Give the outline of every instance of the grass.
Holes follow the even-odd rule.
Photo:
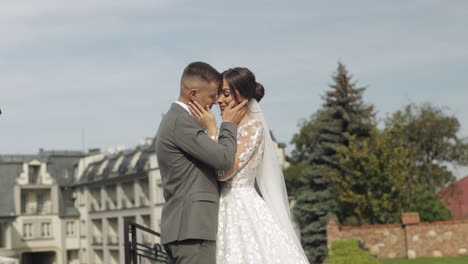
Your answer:
[[[409,260],[409,259],[387,260],[382,261],[383,264],[467,264],[468,262],[468,257],[451,257],[437,258],[433,257],[435,258],[420,258]]]
[[[380,264],[380,262],[375,258],[367,251],[363,250],[360,246],[359,241],[355,240],[338,240],[332,242],[332,251],[333,253],[328,261],[328,264]]]

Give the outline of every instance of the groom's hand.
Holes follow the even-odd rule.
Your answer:
[[[216,137],[217,133],[217,129],[216,120],[214,115],[210,108],[208,104],[204,109],[198,102],[194,101],[194,103],[189,103],[189,109],[192,114],[199,122],[205,129],[210,137]]]
[[[246,105],[248,101],[246,100],[245,100],[236,106],[234,107],[235,102],[234,100],[229,103],[229,104],[224,110],[222,116],[223,121],[232,122],[239,124],[242,119],[243,119],[247,112],[247,108]]]

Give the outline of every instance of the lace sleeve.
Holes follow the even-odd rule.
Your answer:
[[[249,121],[245,124],[239,127],[237,135],[237,150],[236,154],[233,168],[227,172],[225,176],[218,180],[225,181],[229,179],[238,173],[242,174],[242,171],[249,171],[249,168],[244,169],[244,167],[256,167],[263,154],[263,147],[264,131],[262,122],[254,119]],[[249,162],[249,164],[245,164]]]

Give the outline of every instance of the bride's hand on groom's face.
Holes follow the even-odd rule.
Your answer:
[[[192,103],[189,103],[189,109],[192,114],[206,130],[208,135],[211,136],[216,136],[217,132],[217,128],[215,116],[211,110],[208,105],[204,108],[196,101]]]
[[[246,100],[243,101],[239,104],[235,106],[235,102],[233,99],[229,104],[224,110],[222,114],[223,120],[224,121],[235,122],[233,123],[239,124],[240,122],[245,116],[247,112],[247,108],[246,105],[248,101]]]

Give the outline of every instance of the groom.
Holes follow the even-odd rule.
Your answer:
[[[242,110],[243,105],[227,107],[223,113],[223,118],[217,142],[206,134],[204,129],[190,113],[188,104],[197,101],[200,105],[211,107],[216,101],[219,87],[222,83],[222,77],[220,73],[208,64],[201,62],[195,62],[190,64],[185,68],[181,80],[179,97],[162,119],[157,135],[156,144],[156,152],[162,180],[165,203],[162,210],[161,223],[161,241],[174,264],[216,264],[216,240],[218,217],[219,189],[215,171],[230,169],[233,164],[237,146],[236,138],[237,126],[245,114]]]

